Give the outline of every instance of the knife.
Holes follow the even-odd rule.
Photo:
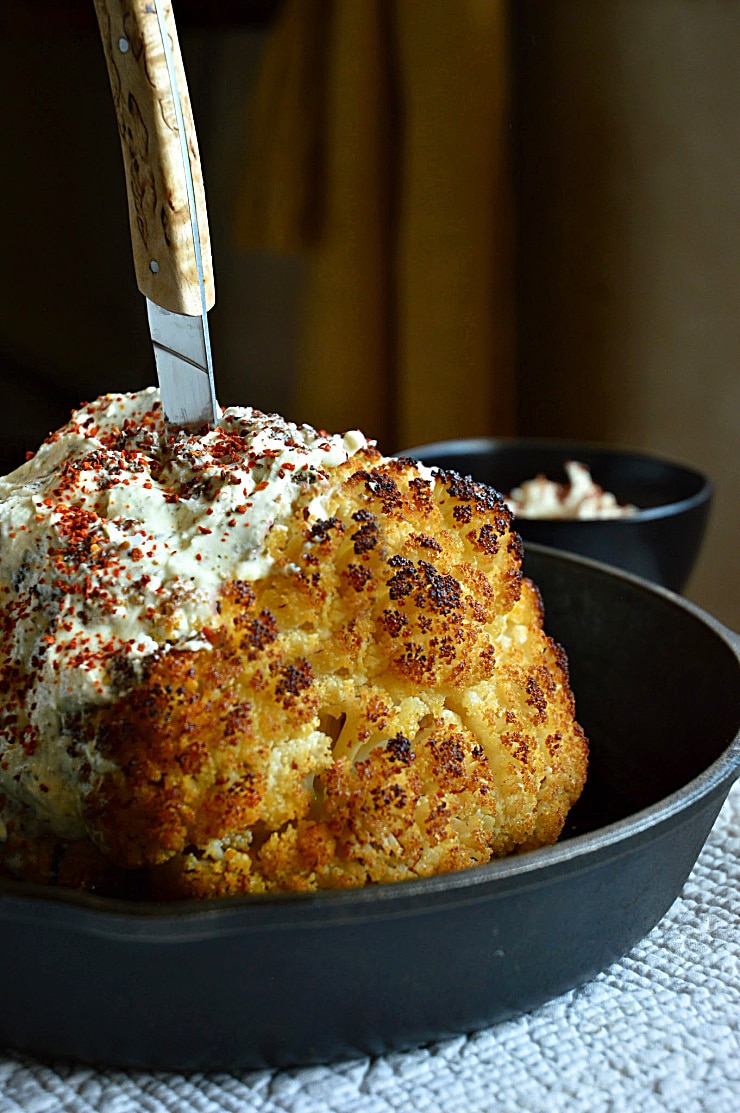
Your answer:
[[[135,272],[139,290],[145,297],[166,426],[171,431],[183,428],[192,431],[217,422],[220,412],[216,398],[207,313],[216,301],[204,187],[192,112],[171,3],[167,0],[94,0],[111,86],[124,159]]]

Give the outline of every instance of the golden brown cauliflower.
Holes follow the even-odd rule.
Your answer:
[[[554,842],[585,781],[588,745],[576,720],[564,653],[544,634],[541,597],[521,572],[521,544],[500,495],[454,473],[438,473],[433,481],[409,459],[385,459],[367,446],[336,468],[321,520],[310,511],[312,491],[302,493],[289,517],[269,532],[270,571],[254,580],[232,580],[222,591],[205,633],[210,649],[174,648],[145,657],[143,668],[114,703],[89,706],[74,722],[82,782],[92,749],[103,759],[104,774],[89,779],[83,798],[84,838],[64,838],[30,831],[19,804],[6,806],[5,868],[45,881],[165,898],[346,887],[418,877],[472,866],[500,856]]]

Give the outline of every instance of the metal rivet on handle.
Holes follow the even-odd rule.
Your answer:
[[[149,265],[150,271],[155,274],[159,272],[159,265],[157,261],[151,260]]]
[[[121,37],[118,41],[118,46],[121,53],[124,54],[128,52],[130,46],[129,42],[125,37]]]

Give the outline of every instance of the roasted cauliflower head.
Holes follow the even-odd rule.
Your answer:
[[[541,597],[521,571],[521,544],[499,494],[457,474],[429,470],[408,459],[386,459],[359,436],[346,442],[336,461],[311,472],[317,443],[336,447],[335,440],[246,410],[236,412],[306,444],[312,460],[301,483],[301,462],[272,455],[241,416],[210,435],[214,450],[192,467],[204,490],[174,478],[173,445],[163,450],[157,399],[149,391],[135,430],[104,416],[102,400],[80,413],[92,415],[73,484],[50,478],[40,552],[58,568],[58,586],[38,585],[17,556],[3,581],[3,717],[0,744],[0,860],[7,872],[48,882],[166,898],[360,886],[453,871],[554,842],[585,781],[588,746],[576,718],[564,652],[544,633]],[[186,544],[196,565],[200,539],[217,525],[230,549],[240,545],[233,532],[245,522],[281,467],[292,486],[260,528],[259,551],[244,549],[204,585],[177,566],[177,579],[151,596],[152,580],[111,602],[136,611],[130,638],[101,631],[94,597],[110,590],[112,521],[119,580],[132,575],[131,540],[139,530],[139,551]],[[130,456],[118,478],[134,469],[192,520],[167,537],[140,522],[124,530],[125,511],[89,479],[91,451]],[[44,716],[33,705],[54,688],[34,689],[32,671],[62,675],[70,659],[53,657],[70,605],[83,615],[71,653],[100,653],[84,678]],[[185,625],[178,611],[178,592],[199,596]],[[222,489],[244,485],[219,518]],[[70,538],[62,505],[83,516]],[[67,581],[74,557],[77,566],[76,593]],[[27,580],[35,583],[36,600],[23,597]],[[79,638],[87,606],[90,637]]]

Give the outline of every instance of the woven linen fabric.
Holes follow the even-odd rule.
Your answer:
[[[734,787],[681,895],[655,929],[625,957],[584,986],[559,997],[527,1015],[474,1034],[413,1051],[306,1069],[187,1076],[60,1065],[50,1068],[13,1052],[0,1053],[0,1113],[353,1113],[434,1113],[635,1113],[729,1113],[740,1108],[740,785]]]

